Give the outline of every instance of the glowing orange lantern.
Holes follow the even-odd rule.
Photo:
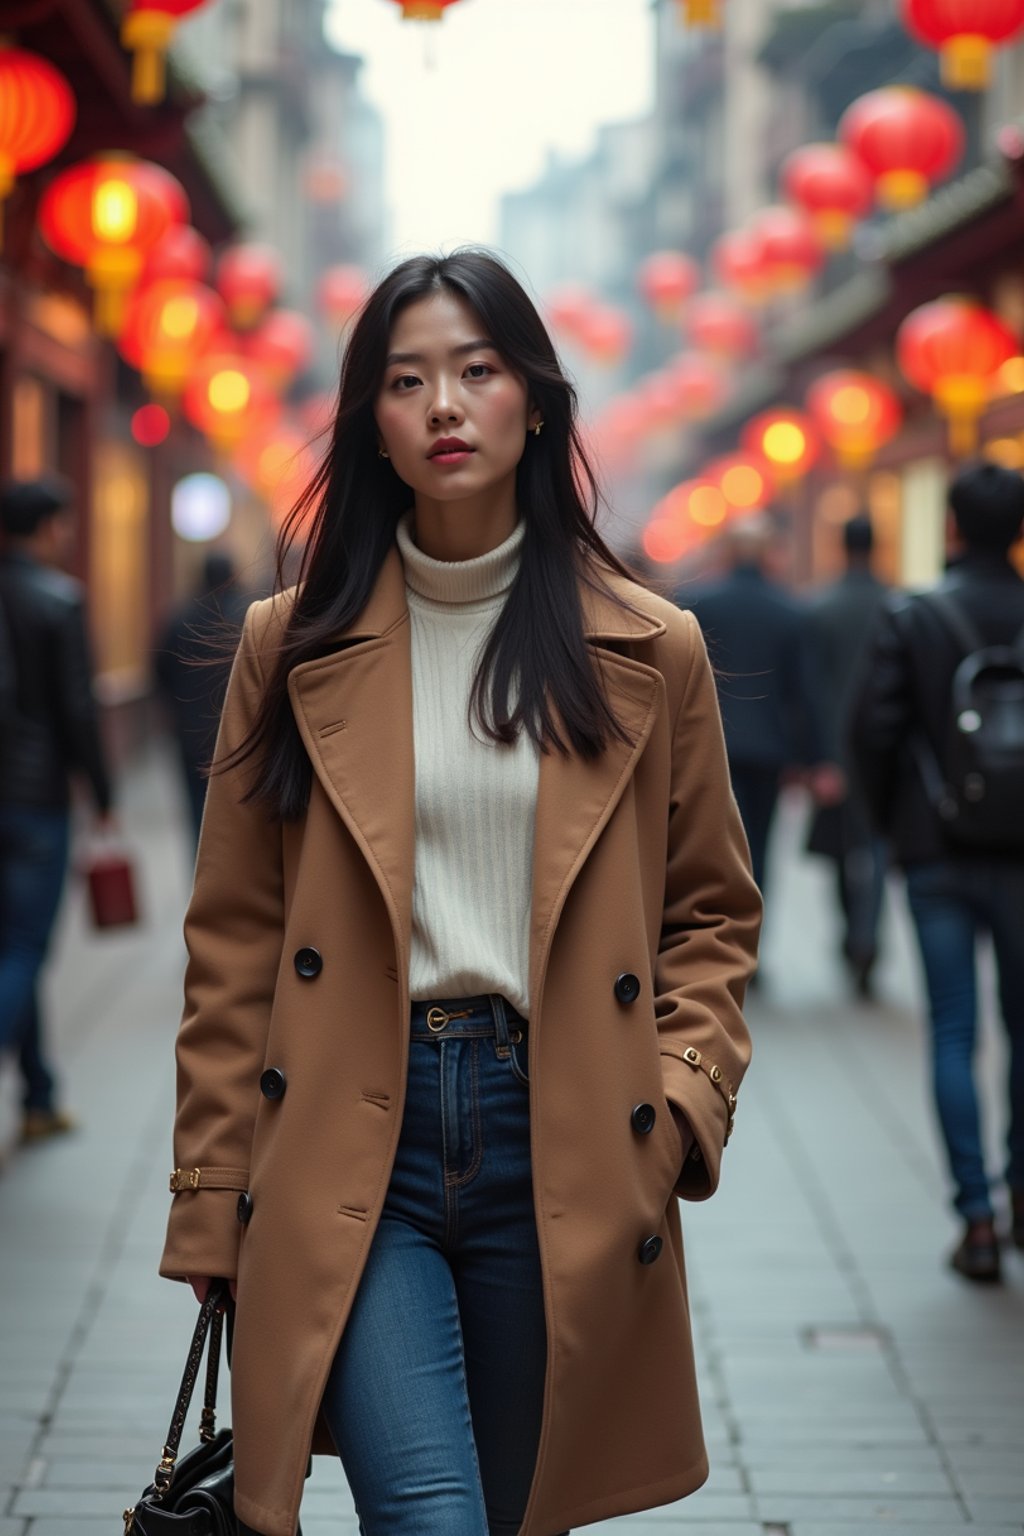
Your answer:
[[[132,97],[137,103],[151,104],[161,101],[165,93],[165,57],[180,18],[203,4],[205,0],[133,0],[122,20],[121,41],[124,47],[133,52]]]
[[[791,483],[806,474],[818,456],[819,442],[814,426],[808,416],[794,409],[784,407],[761,413],[747,424],[741,436],[742,446],[749,452],[765,459],[779,484]]]
[[[727,288],[735,290],[750,303],[759,304],[769,296],[771,287],[761,241],[754,231],[747,228],[728,232],[718,239],[712,249],[711,257],[712,267],[717,279]]]
[[[165,279],[181,279],[204,283],[212,268],[212,255],[209,243],[191,224],[180,224],[172,227],[147,254],[140,280],[143,283]]]
[[[896,334],[897,363],[910,383],[931,396],[938,410],[950,420],[950,447],[955,454],[970,454],[976,444],[976,423],[990,397],[1002,366],[1018,353],[1018,344],[1012,332],[993,312],[966,298],[948,297],[923,305],[908,314]]]
[[[0,43],[0,213],[4,199],[12,192],[16,176],[44,164],[57,154],[70,136],[76,117],[75,97],[65,77],[45,58],[22,49]]]
[[[902,419],[902,407],[894,391],[870,374],[850,369],[833,370],[818,378],[808,391],[806,398],[807,409],[822,437],[834,451],[845,469],[865,468],[880,447],[896,434]]]
[[[445,9],[456,2],[456,0],[395,0],[402,7],[403,20],[441,21]]]
[[[280,254],[273,248],[264,244],[252,243],[232,246],[222,253],[217,266],[216,285],[227,307],[232,323],[240,330],[252,329],[276,300],[282,284],[282,266]]]
[[[315,337],[312,325],[300,311],[273,310],[246,342],[246,354],[261,365],[274,387],[280,389],[287,388],[308,365],[314,353]]]
[[[686,26],[698,28],[716,28],[721,25],[720,0],[680,0],[681,15]]]
[[[839,139],[861,159],[875,180],[878,200],[889,209],[910,207],[924,199],[932,185],[950,175],[963,155],[964,133],[959,116],[945,101],[913,87],[895,86],[867,92],[847,108],[838,124]]]
[[[758,454],[735,452],[716,459],[705,467],[701,478],[719,490],[730,511],[739,514],[765,507],[770,501],[773,489],[773,478],[767,462]]]
[[[757,327],[749,314],[735,298],[725,293],[707,291],[696,296],[689,304],[686,321],[686,331],[689,339],[695,347],[722,358],[733,360],[748,356],[756,350],[758,338]]]
[[[872,178],[863,162],[845,144],[815,143],[796,149],[784,163],[781,175],[782,190],[787,199],[801,208],[810,219],[818,237],[829,250],[841,249],[848,245],[853,224],[870,209],[873,198]]]
[[[90,159],[60,174],[48,187],[39,205],[39,226],[45,240],[60,257],[84,268],[86,277],[97,293],[97,328],[106,335],[116,334],[122,319],[125,296],[138,280],[146,255],[174,225],[187,222],[189,211],[186,195],[178,181],[161,167],[149,162],[107,155]]]
[[[628,352],[632,342],[632,328],[627,316],[622,312],[607,305],[599,305],[589,309],[582,318],[579,330],[580,342],[596,363],[607,366],[613,366],[621,362]]]
[[[781,205],[761,209],[751,222],[751,233],[760,246],[765,280],[772,295],[795,291],[804,286],[822,265],[824,252],[810,220],[801,210]]]
[[[317,285],[316,299],[318,308],[338,330],[342,329],[360,308],[368,295],[369,289],[365,273],[357,265],[339,264],[326,269],[321,275]]]
[[[659,251],[646,258],[641,265],[638,278],[639,291],[661,319],[672,320],[678,318],[686,302],[700,285],[700,270],[696,262],[685,254],[669,251]]]
[[[1024,27],[1024,0],[903,0],[903,16],[907,27],[917,39],[940,50],[943,82],[949,89],[982,90],[989,84],[993,47],[1011,41]]]
[[[201,359],[188,381],[183,398],[183,408],[188,419],[203,432],[221,452],[230,452],[238,448],[246,436],[268,430],[279,413],[279,402],[258,365],[240,354],[228,352],[212,352]]]
[[[157,395],[172,397],[179,396],[197,359],[228,331],[226,312],[218,295],[205,285],[181,279],[169,279],[140,287],[130,301],[121,334],[118,339],[118,349],[129,364],[141,371],[148,387]]]
[[[283,421],[272,429],[266,437],[252,438],[243,444],[235,460],[236,467],[246,480],[269,504],[275,523],[281,525],[311,480],[315,470],[315,457],[303,432],[292,421]]]

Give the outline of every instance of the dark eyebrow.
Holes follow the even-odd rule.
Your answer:
[[[456,346],[451,349],[450,355],[457,356],[484,349],[495,351],[498,350],[493,342],[487,339],[479,339]],[[412,364],[421,363],[425,360],[422,354],[412,353],[390,353],[386,360],[386,367],[398,364]]]

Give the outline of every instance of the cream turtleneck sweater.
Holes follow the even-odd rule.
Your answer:
[[[510,747],[491,743],[469,719],[469,698],[480,654],[517,572],[525,527],[521,520],[506,542],[479,558],[447,563],[429,557],[413,543],[411,511],[398,523],[397,542],[404,566],[411,626],[416,832],[410,979],[410,998],[417,1000],[500,993],[526,1018],[529,1010],[529,941],[533,845],[539,754],[526,732]]]

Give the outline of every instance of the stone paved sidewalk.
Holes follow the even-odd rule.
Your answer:
[[[684,1213],[712,1474],[708,1487],[682,1505],[605,1523],[606,1531],[658,1536],[687,1527],[706,1536],[845,1536],[876,1530],[899,1536],[1024,1532],[1024,1255],[1011,1254],[1002,1289],[973,1290],[942,1267],[954,1237],[927,1104],[912,960],[898,902],[894,904],[881,1007],[847,1004],[832,959],[834,940],[826,870],[797,858],[800,808],[790,807],[779,833],[775,898],[765,945],[766,984],[750,1011],[757,1049],[718,1197]],[[126,787],[124,819],[142,858],[145,925],[133,935],[88,935],[78,890],[67,901],[48,989],[69,1102],[83,1123],[73,1138],[9,1156],[0,1189],[0,1536],[116,1536],[122,1508],[150,1475],[159,1452],[195,1308],[188,1293],[154,1274],[165,1215],[172,1089],[171,1043],[177,1020],[182,960],[180,918],[187,887],[186,842],[170,768],[156,759]],[[318,1459],[302,1511],[306,1536],[354,1536],[354,1515],[337,1466]],[[996,1140],[1003,1122],[995,1088],[1003,1052],[998,1031],[989,1019],[982,1054]],[[10,1073],[0,1080],[0,1145],[14,1126]]]

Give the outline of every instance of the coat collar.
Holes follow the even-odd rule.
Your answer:
[[[412,679],[410,629],[403,568],[397,549],[390,550],[364,611],[340,637],[333,653],[295,667],[288,680],[294,716],[318,780],[367,861],[388,910],[394,934],[400,983],[407,986],[415,860],[415,771],[412,732]],[[599,758],[590,762],[552,750],[541,755],[537,796],[531,907],[530,977],[531,1009],[538,1009],[555,928],[574,880],[622,796],[652,730],[664,683],[657,668],[597,645],[602,677],[627,741],[611,740]],[[638,612],[624,610],[608,595],[581,587],[585,634],[593,642],[645,639],[665,632],[663,621],[643,612],[644,590],[613,574],[607,584],[637,606]]]

